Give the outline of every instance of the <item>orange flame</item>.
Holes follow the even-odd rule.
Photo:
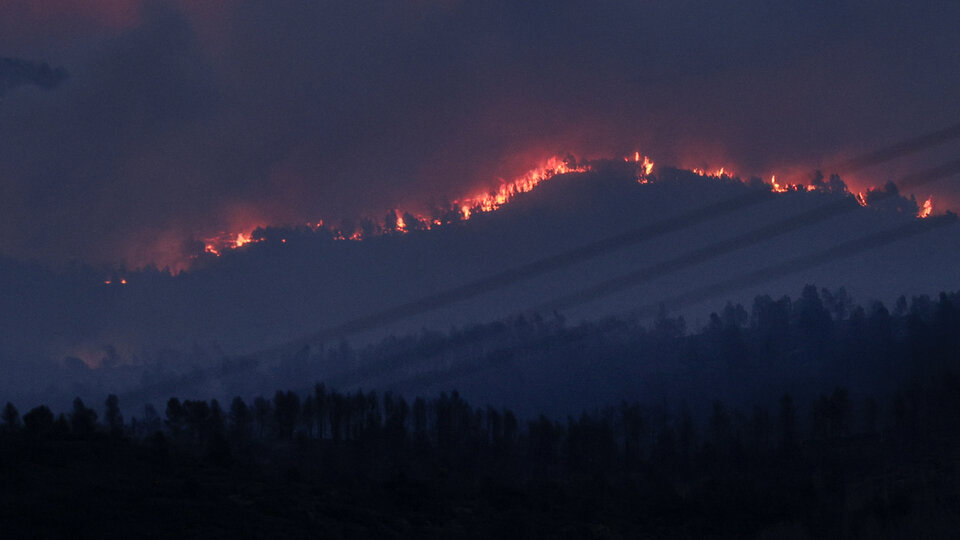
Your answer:
[[[771,181],[772,191],[779,193],[783,193],[789,191],[790,185],[780,185],[776,180],[776,175],[771,176]]]
[[[235,234],[223,232],[217,236],[204,239],[204,252],[219,257],[226,249],[237,249],[245,245],[258,242],[260,240],[253,238],[253,230],[260,226],[256,226],[247,233],[242,232]]]
[[[689,170],[694,173],[700,176],[705,177],[715,178],[719,179],[725,176],[731,177],[734,176],[732,172],[728,171],[725,167],[720,167],[720,168],[708,171],[702,168],[693,168]]]
[[[518,194],[531,191],[540,183],[557,175],[575,172],[585,172],[589,170],[589,166],[571,166],[566,161],[554,156],[549,159],[542,165],[531,170],[510,182],[503,182],[495,192],[483,193],[459,201],[461,210],[465,219],[469,219],[470,215],[478,211],[483,212],[489,212],[497,209],[505,204]]]
[[[519,194],[532,191],[542,182],[561,174],[586,172],[592,170],[589,164],[577,164],[575,160],[554,156],[510,181],[500,180],[500,186],[495,190],[453,201],[454,216],[425,216],[402,211],[398,209],[393,210],[396,221],[393,229],[388,229],[382,220],[374,230],[404,233],[419,230],[428,230],[456,221],[467,221],[479,213],[492,212],[506,204]],[[253,237],[253,228],[247,233],[222,233],[215,237],[205,239],[204,251],[218,257],[226,250],[232,250],[262,240]],[[622,157],[627,164],[632,161],[636,168],[636,179],[641,185],[653,181],[654,160],[636,150],[632,156]],[[799,184],[778,183],[776,175],[772,175],[769,182],[771,191],[778,193],[794,191],[815,191],[818,187]],[[364,231],[341,230],[326,223],[326,228],[335,240],[348,241],[359,241],[364,239]],[[691,172],[703,177],[716,178],[736,178],[735,173],[726,167],[720,167],[715,169],[691,168]],[[924,219],[933,213],[933,200],[929,197],[920,208],[917,216]],[[307,227],[314,230],[322,230],[325,226],[324,220],[306,222]],[[853,195],[860,206],[867,206],[866,194],[862,192]],[[282,237],[281,242],[286,243],[287,239]]]
[[[234,247],[238,248],[253,241],[250,234],[238,233],[236,238],[234,241]]]

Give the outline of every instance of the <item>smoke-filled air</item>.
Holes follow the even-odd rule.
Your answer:
[[[951,538],[960,527],[960,99],[960,1],[814,0],[724,2],[697,0],[0,0],[0,538]]]
[[[731,168],[744,177],[803,176],[878,146],[930,130],[957,116],[953,23],[957,6],[905,7],[896,2],[776,4],[749,1],[732,7],[693,2],[426,2],[272,3],[243,0],[204,2],[114,0],[109,2],[12,1],[0,4],[0,190],[0,251],[10,257],[59,264],[72,261],[183,270],[212,237],[247,235],[258,226],[295,226],[322,222],[348,229],[366,217],[380,221],[393,208],[422,215],[492,190],[555,157],[617,158],[640,150],[660,164],[690,168]],[[900,170],[881,170],[856,180],[858,191],[893,180]],[[916,195],[949,205],[960,199],[948,186],[937,186]]]

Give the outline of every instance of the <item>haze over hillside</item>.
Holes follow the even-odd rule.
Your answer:
[[[668,300],[685,293],[840,246],[847,242],[917,222],[918,203],[908,196],[890,195],[865,208],[839,187],[771,193],[769,185],[724,177],[712,178],[669,167],[638,183],[633,165],[604,161],[588,172],[560,175],[517,197],[500,209],[426,231],[395,232],[356,241],[339,241],[310,230],[270,229],[259,232],[261,240],[207,259],[193,270],[174,276],[156,271],[127,272],[75,266],[59,270],[4,259],[0,274],[5,289],[2,361],[9,366],[5,391],[68,394],[73,376],[91,367],[156,365],[172,351],[193,354],[187,365],[208,369],[224,355],[255,353],[312,335],[284,353],[306,344],[315,350],[337,345],[343,337],[358,345],[425,329],[438,331],[537,311],[548,317],[556,311],[572,323],[645,310],[641,317],[653,316],[650,308],[667,301],[669,313],[684,315],[690,328],[703,327],[709,313],[728,300],[749,305],[756,294],[796,294],[807,282],[828,289],[843,287],[860,303],[878,299],[890,303],[899,295],[931,294],[955,289],[960,253],[941,247],[960,244],[960,227],[953,223],[879,247],[835,255],[830,262],[795,271],[788,267],[745,285],[687,300],[682,306]],[[674,227],[641,240],[617,241],[590,256],[561,257],[581,248],[674,220]],[[676,219],[710,207],[727,208],[685,223]],[[562,256],[534,271],[510,273],[515,268]],[[577,298],[576,294],[609,281],[608,287]],[[464,295],[434,296],[474,284]],[[398,306],[408,306],[392,315],[364,320]],[[434,297],[437,301],[418,309],[416,301]],[[614,280],[642,272],[620,283]],[[767,226],[772,232],[755,234]]]

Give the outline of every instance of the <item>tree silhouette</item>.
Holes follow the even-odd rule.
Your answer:
[[[240,396],[236,396],[231,403],[229,415],[230,434],[236,440],[241,441],[245,441],[250,438],[252,429],[253,418],[248,407]]]
[[[154,406],[148,403],[144,405],[143,417],[140,424],[142,427],[142,435],[150,435],[162,429],[163,424]]]
[[[317,383],[314,387],[313,404],[314,402],[314,414],[317,425],[317,437],[322,440],[325,433],[325,417],[328,413],[328,399],[325,386],[321,383]]]
[[[258,437],[263,438],[265,432],[269,430],[272,409],[269,401],[259,395],[254,401],[253,406],[253,417],[257,427]]]
[[[9,433],[18,432],[21,427],[21,421],[19,413],[16,407],[11,402],[7,402],[2,413],[3,431]]]
[[[124,423],[123,418],[120,412],[118,397],[114,394],[110,394],[107,398],[105,404],[105,408],[104,419],[111,434],[116,437],[123,434]]]
[[[75,436],[82,438],[91,436],[95,432],[97,415],[95,411],[85,406],[81,398],[77,397],[73,402],[72,411],[69,418],[71,430]]]
[[[797,409],[790,394],[784,394],[780,400],[779,419],[780,446],[783,451],[787,453],[793,452],[797,444]]]
[[[274,418],[278,438],[288,440],[292,439],[300,414],[300,403],[299,396],[293,392],[289,391],[285,393],[281,391],[277,391],[274,397]]]
[[[23,416],[24,430],[27,434],[36,437],[48,435],[53,431],[54,425],[54,416],[51,410],[45,405],[41,405],[30,410]]]
[[[187,414],[179,399],[172,397],[168,400],[166,407],[164,423],[172,436],[175,440],[180,438],[186,430],[187,424]]]

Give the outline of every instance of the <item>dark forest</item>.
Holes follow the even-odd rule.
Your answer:
[[[0,516],[5,536],[70,537],[565,537],[572,538],[711,537],[807,538],[942,537],[956,529],[960,480],[956,466],[960,413],[960,293],[861,307],[843,293],[807,286],[798,299],[757,297],[751,309],[728,304],[700,331],[687,333],[683,319],[662,315],[648,327],[621,318],[570,328],[535,317],[475,327],[472,332],[539,327],[537,346],[547,350],[602,339],[615,328],[635,336],[631,361],[654,361],[665,355],[747,377],[791,371],[804,388],[765,399],[761,393],[728,401],[692,394],[608,404],[564,417],[519,414],[495,405],[470,404],[455,390],[421,398],[389,392],[340,391],[319,381],[310,389],[226,402],[170,398],[160,406],[127,412],[115,394],[94,405],[76,399],[71,410],[59,414],[44,405],[22,410],[10,402],[3,408],[0,435]],[[464,329],[441,338],[390,339],[379,347],[394,354],[402,342],[412,355],[427,342],[436,347],[470,333]],[[822,370],[843,374],[841,378],[820,376]]]

